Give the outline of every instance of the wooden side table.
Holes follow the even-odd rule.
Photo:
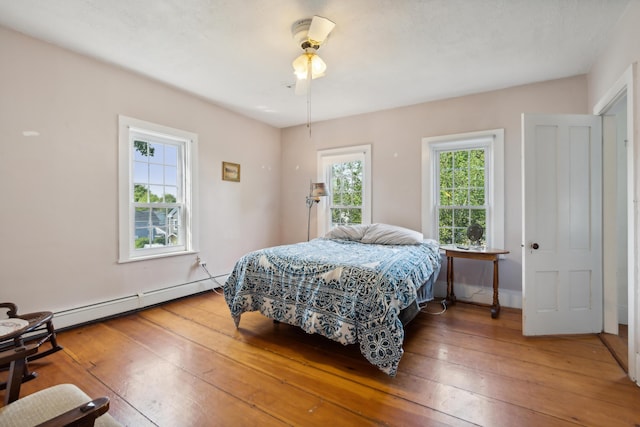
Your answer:
[[[498,265],[499,255],[508,254],[508,250],[492,248],[480,249],[465,248],[453,245],[444,245],[440,247],[445,251],[447,259],[447,291],[446,304],[455,304],[456,300],[454,289],[454,275],[453,258],[462,258],[480,260],[493,261],[493,303],[491,307],[491,318],[497,318],[500,312],[499,295],[499,280]]]

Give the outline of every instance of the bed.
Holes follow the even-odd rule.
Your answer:
[[[317,333],[345,345],[358,343],[362,354],[371,363],[390,376],[395,376],[403,353],[404,327],[420,310],[420,305],[433,299],[433,286],[440,269],[439,245],[436,241],[422,238],[422,234],[411,230],[384,224],[336,227],[324,237],[306,242],[263,249],[249,253],[239,259],[224,286],[224,295],[237,328],[244,312],[258,311],[268,318],[300,327],[308,333]]]

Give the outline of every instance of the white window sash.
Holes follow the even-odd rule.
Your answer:
[[[362,145],[323,150],[318,151],[317,158],[318,182],[323,182],[329,185],[331,176],[331,165],[338,163],[342,163],[359,160],[363,162],[362,203],[361,209],[362,215],[362,224],[371,224],[371,144]],[[317,218],[317,235],[322,236],[328,232],[331,227],[331,214],[330,209],[332,204],[329,200],[325,201],[321,200],[318,205]]]
[[[485,184],[488,190],[484,197],[487,210],[487,227],[489,232],[486,238],[488,245],[499,248],[504,247],[504,237],[505,233],[504,222],[504,128],[491,130],[434,137],[426,137],[422,139],[422,231],[425,236],[434,237],[438,235],[436,210],[438,201],[437,189],[439,176],[438,152],[485,147]]]
[[[121,263],[166,256],[197,252],[198,248],[198,231],[197,200],[194,196],[197,192],[197,134],[152,123],[120,115],[119,120],[119,261]],[[133,144],[135,140],[152,139],[157,142],[175,145],[182,145],[182,155],[178,162],[178,175],[182,181],[178,183],[179,194],[177,198],[180,203],[164,203],[142,204],[132,202],[133,186]],[[135,207],[167,208],[181,206],[181,233],[179,245],[152,248],[136,249],[134,240],[135,232]]]

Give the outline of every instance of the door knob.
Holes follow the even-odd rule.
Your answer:
[[[539,244],[537,243],[532,243],[531,246],[531,248],[535,250],[539,249]]]

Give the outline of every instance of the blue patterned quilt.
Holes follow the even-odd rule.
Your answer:
[[[300,327],[308,333],[317,333],[344,344],[359,343],[361,353],[372,363],[391,376],[395,376],[403,351],[404,329],[398,313],[416,299],[418,289],[441,266],[438,243],[430,239],[419,245],[387,245],[367,244],[351,241],[319,238],[308,242],[262,249],[243,256],[236,264],[224,287],[225,298],[237,327],[243,312],[258,311],[270,318]],[[427,299],[433,299],[432,289],[428,289]]]

